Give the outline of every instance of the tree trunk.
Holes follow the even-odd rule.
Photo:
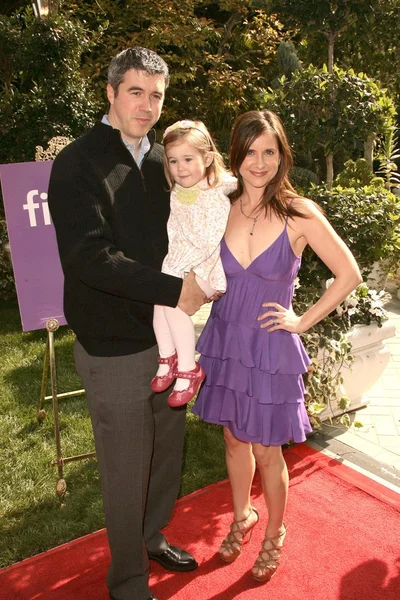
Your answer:
[[[225,45],[228,41],[232,35],[233,27],[242,20],[242,16],[240,12],[236,11],[229,18],[227,22],[224,27],[225,31],[223,38],[220,43],[217,51],[219,55],[223,54]]]
[[[373,154],[375,143],[375,135],[373,134],[369,134],[367,138],[368,139],[364,141],[364,157],[372,171],[373,169]]]
[[[333,162],[334,157],[332,153],[329,153],[326,157],[326,162],[327,178],[326,180],[327,188],[330,189],[332,188],[334,175]]]
[[[334,51],[335,33],[331,32],[330,31],[327,35],[328,43],[328,71],[331,75],[333,73],[334,59]]]
[[[331,31],[327,33],[328,45],[328,70],[329,74],[333,74],[334,58],[334,43],[336,35],[334,32]],[[333,153],[329,152],[326,156],[326,166],[327,176],[326,183],[328,189],[331,189],[333,184],[334,172],[333,163],[334,165],[334,157]],[[331,97],[332,105],[334,104],[335,100],[334,93],[332,93]]]

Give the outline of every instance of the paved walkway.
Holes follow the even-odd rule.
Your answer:
[[[400,301],[394,298],[385,307],[396,326],[396,336],[387,340],[385,344],[391,350],[391,358],[382,376],[373,387],[367,392],[366,397],[368,404],[364,407],[350,414],[351,422],[358,421],[362,423],[362,428],[356,428],[352,425],[347,429],[340,427],[328,425],[324,425],[324,433],[360,452],[382,463],[394,468],[400,472]],[[199,335],[209,315],[210,305],[205,305],[193,317],[197,335]]]

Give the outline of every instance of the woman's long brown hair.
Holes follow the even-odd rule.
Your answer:
[[[280,156],[280,162],[276,175],[267,185],[259,204],[260,209],[264,208],[266,213],[270,210],[282,219],[296,216],[306,218],[304,214],[292,206],[291,200],[299,196],[289,181],[288,174],[293,165],[293,157],[283,126],[278,116],[271,111],[265,110],[261,111],[249,111],[239,116],[234,123],[231,136],[230,157],[230,165],[232,173],[238,180],[238,189],[230,195],[231,202],[235,202],[242,195],[244,190],[242,178],[239,171],[250,147],[259,136],[268,133],[274,135],[277,142]]]

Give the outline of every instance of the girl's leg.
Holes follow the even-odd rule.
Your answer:
[[[208,298],[212,297],[216,292],[216,290],[210,286],[208,282],[207,281],[202,279],[197,275],[195,277],[196,281],[199,286],[205,293],[207,297]]]
[[[156,305],[155,304],[154,309],[153,326],[158,346],[159,354],[161,358],[167,358],[173,355],[176,349],[172,338],[170,329],[165,315],[164,306]],[[169,370],[169,364],[160,364],[156,375],[160,377],[167,374]]]
[[[178,367],[179,371],[191,371],[196,368],[195,357],[195,332],[194,325],[190,317],[179,308],[164,307],[164,312],[172,340],[178,356]],[[196,280],[201,289],[206,293],[207,297],[211,297],[216,291],[205,281],[196,276]],[[174,390],[179,391],[186,390],[191,382],[187,379],[177,378],[175,383]]]
[[[188,315],[179,308],[164,307],[165,316],[168,323],[169,329],[178,357],[178,369],[181,371],[190,371],[195,369],[195,334],[194,325],[189,315]],[[177,378],[174,389],[180,391],[188,388],[190,381],[187,379]]]
[[[275,574],[278,566],[281,550],[286,533],[286,529],[283,521],[287,502],[289,480],[287,467],[280,446],[271,446],[267,447],[260,444],[253,444],[253,450],[261,476],[264,495],[268,511],[268,523],[265,536],[260,553],[252,570],[253,575],[258,581],[266,582]]]
[[[252,510],[250,496],[250,492],[255,470],[255,460],[252,451],[252,447],[250,443],[238,440],[230,431],[227,427],[224,427],[224,435],[226,447],[226,461],[232,492],[234,512],[234,522],[231,527],[231,532],[223,542],[220,551],[221,557],[228,562],[235,558],[239,555],[245,534],[251,530],[258,521],[258,514]]]

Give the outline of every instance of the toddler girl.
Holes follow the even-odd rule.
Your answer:
[[[167,179],[171,187],[171,211],[167,227],[169,242],[168,253],[163,262],[162,272],[182,278],[193,269],[198,284],[210,299],[217,291],[226,291],[226,281],[220,258],[220,242],[224,234],[230,209],[228,194],[237,188],[236,179],[225,172],[222,159],[205,125],[199,121],[182,120],[165,129],[163,140],[165,151],[165,170]],[[185,405],[196,395],[206,374],[195,360],[195,331],[191,318],[178,307],[154,306],[154,328],[160,354],[158,372],[151,382],[152,391],[164,392],[176,378],[175,386],[168,399],[169,405],[173,407]]]

